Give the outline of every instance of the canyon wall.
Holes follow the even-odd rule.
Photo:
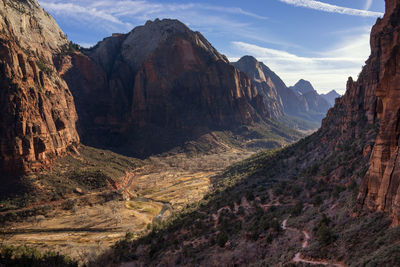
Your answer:
[[[16,1],[4,0],[0,2],[0,105],[0,173],[4,174],[8,173],[12,174],[28,172],[48,166],[55,157],[64,153],[70,148],[79,143],[79,137],[75,127],[77,116],[72,95],[67,85],[57,72],[53,62],[53,56],[59,54],[69,46],[69,42],[55,22],[38,4],[35,0]]]

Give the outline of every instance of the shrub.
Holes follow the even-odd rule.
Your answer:
[[[220,232],[217,237],[217,243],[220,247],[224,247],[226,243],[228,240],[228,235],[224,232]]]
[[[292,209],[291,213],[293,216],[297,216],[301,215],[303,208],[303,203],[304,202],[300,201],[298,202],[297,202],[295,206]]]

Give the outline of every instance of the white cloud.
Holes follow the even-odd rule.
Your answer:
[[[183,17],[189,17],[188,14],[200,14],[204,17],[196,16],[199,18],[196,22],[199,24],[208,24],[207,18],[217,19],[223,23],[221,15],[217,15],[211,16],[209,11],[213,11],[222,14],[232,14],[241,15],[263,20],[269,19],[268,18],[242,9],[237,7],[226,7],[195,3],[181,4],[152,3],[148,1],[118,0],[120,1],[108,0],[97,1],[83,0],[80,1],[72,0],[63,1],[59,0],[39,0],[41,5],[48,11],[67,16],[71,16],[81,20],[85,20],[89,18],[101,19],[109,23],[131,26],[130,23],[124,22],[124,20],[132,21],[133,20],[146,20],[151,18],[167,16],[174,16],[174,18]],[[101,24],[97,24],[97,27],[106,26]],[[231,24],[234,26],[240,26],[233,23]],[[225,24],[233,21],[225,21]]]
[[[311,0],[280,0],[278,1],[282,2],[296,6],[303,7],[332,13],[336,13],[357,16],[370,17],[374,17],[383,16],[383,13],[379,12],[375,12],[366,10],[362,10],[345,7],[324,3],[319,1]],[[367,0],[367,2],[366,7],[370,8],[370,1],[373,2],[371,0]]]
[[[248,54],[253,56],[263,62],[280,76],[288,85],[292,85],[300,79],[305,79],[310,81],[319,92],[325,93],[333,89],[335,89],[343,93],[349,76],[356,77],[361,70],[362,66],[367,59],[370,53],[368,38],[368,33],[363,32],[355,37],[349,38],[344,40],[338,45],[326,51],[310,57],[297,55],[286,51],[273,49],[242,42],[234,42],[232,43],[239,57],[229,57],[231,61],[236,61],[241,55]]]

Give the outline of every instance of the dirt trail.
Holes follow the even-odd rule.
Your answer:
[[[325,260],[317,260],[307,259],[303,258],[300,252],[297,252],[292,260],[292,261],[298,263],[298,262],[305,263],[313,265],[338,266],[336,267],[345,267],[347,266],[341,263],[333,262],[332,262]],[[286,219],[282,222],[281,226],[283,230],[288,230],[301,232],[304,236],[304,241],[302,244],[302,248],[307,248],[309,243],[309,240],[311,240],[311,237],[307,231],[303,230],[302,231],[298,229],[290,227],[287,227],[287,223],[288,219]]]

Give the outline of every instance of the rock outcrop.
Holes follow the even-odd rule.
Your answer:
[[[360,79],[368,81],[363,85],[366,89],[372,87],[376,90],[377,103],[376,107],[377,115],[380,121],[379,133],[374,146],[370,161],[370,166],[360,191],[359,198],[360,204],[364,205],[370,208],[379,210],[391,213],[395,219],[395,224],[399,223],[400,217],[400,163],[399,150],[400,128],[400,74],[399,70],[400,54],[400,2],[395,0],[386,0],[386,12],[383,18],[378,20],[371,33],[371,48],[372,54],[364,70],[360,75]],[[369,119],[373,118],[374,106],[371,106],[371,113]]]
[[[59,54],[69,46],[69,42],[55,22],[38,4],[35,0],[26,0],[20,1],[2,0],[0,4],[0,112],[0,174],[12,174],[28,172],[44,167],[55,157],[62,154],[79,142],[79,137],[75,127],[77,116],[72,95],[67,85],[57,72],[53,62],[53,56]]]
[[[75,98],[84,142],[93,145],[120,146],[125,142],[130,142],[140,138],[142,145],[146,143],[141,137],[147,138],[153,134],[166,133],[159,138],[167,137],[167,132],[176,131],[189,135],[194,132],[209,129],[224,128],[257,122],[262,122],[264,118],[271,118],[274,103],[263,99],[249,77],[232,66],[224,56],[218,53],[200,33],[191,31],[187,26],[176,20],[157,20],[149,21],[143,26],[137,27],[127,34],[117,34],[105,39],[93,48],[80,53],[72,53],[67,60],[61,61],[58,67],[68,83]],[[141,148],[132,148],[131,150],[141,150]],[[123,143],[115,143],[116,140]]]

